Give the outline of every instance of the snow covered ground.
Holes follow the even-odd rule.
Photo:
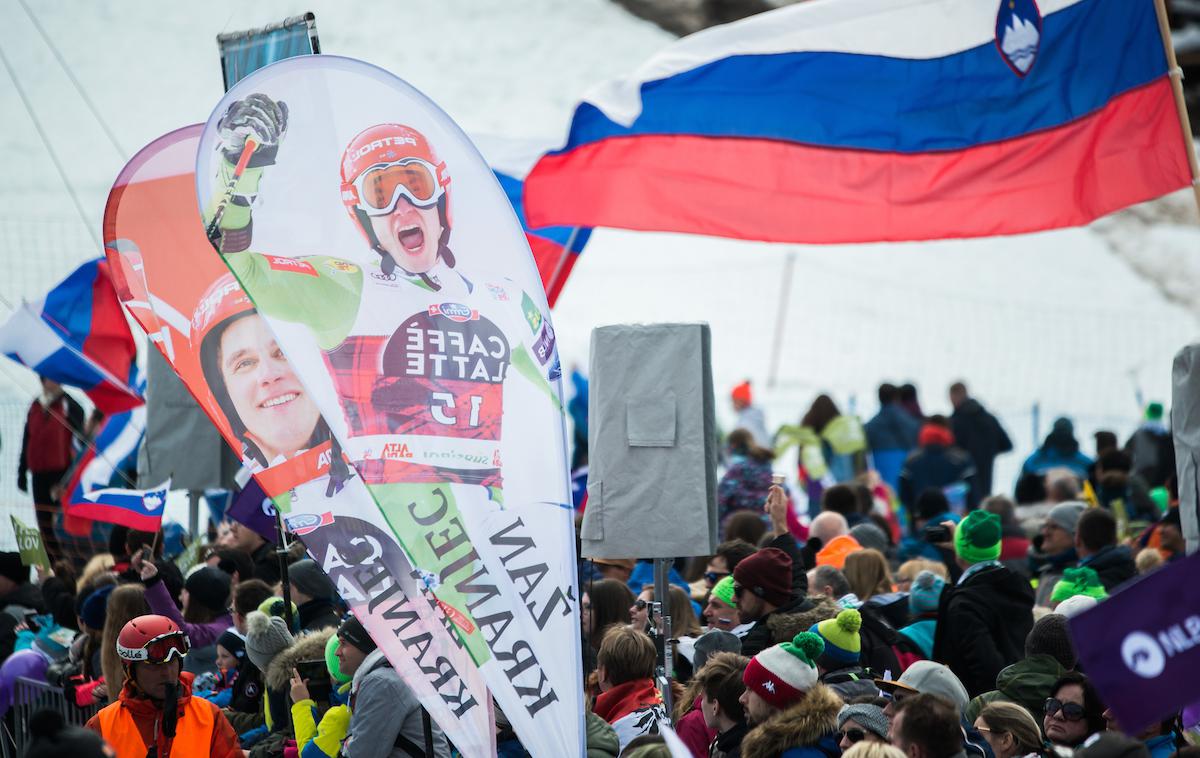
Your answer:
[[[882,379],[917,382],[927,412],[949,410],[944,388],[960,377],[1002,418],[1019,449],[998,465],[997,482],[1008,482],[1033,444],[1035,402],[1043,435],[1056,414],[1072,414],[1086,451],[1096,427],[1129,433],[1139,417],[1139,399],[1169,399],[1170,362],[1176,349],[1196,339],[1200,304],[1200,223],[1186,193],[1103,220],[1090,228],[988,240],[836,247],[769,245],[676,235],[597,230],[558,302],[556,321],[564,363],[586,365],[590,329],[600,324],[642,321],[708,321],[713,327],[715,375],[724,423],[731,421],[724,395],[735,382],[751,377],[773,424],[795,421],[821,390],[867,417],[875,412],[874,387]],[[460,1],[416,0],[386,4],[311,2],[301,6],[221,0],[189,4],[131,0],[117,4],[58,0],[29,4],[120,143],[113,147],[19,3],[0,7],[6,55],[79,195],[90,226],[82,224],[10,79],[0,78],[0,163],[6,170],[0,189],[0,295],[11,302],[35,296],[81,261],[99,253],[95,240],[110,183],[129,155],[165,131],[206,119],[222,92],[215,34],[257,26],[307,10],[315,11],[324,52],[362,57],[407,79],[442,105],[469,133],[540,139],[550,144],[563,134],[578,97],[591,85],[631,70],[671,38],[605,0]],[[0,370],[0,512],[33,513],[12,484],[24,410],[33,390],[33,378],[8,362]],[[774,330],[784,272],[794,256],[777,384],[768,386]],[[0,548],[12,544],[6,522],[0,530]]]

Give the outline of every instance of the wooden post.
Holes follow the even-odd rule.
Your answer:
[[[1165,0],[1154,0],[1155,6],[1168,67],[1168,72],[1184,137],[1184,144],[1192,176],[1192,186],[1198,210],[1200,212],[1200,162],[1197,157],[1182,87],[1182,71],[1177,61],[1172,42],[1165,4]]]

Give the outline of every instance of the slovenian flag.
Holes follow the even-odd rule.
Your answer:
[[[1180,126],[1154,0],[811,0],[689,36],[668,47],[629,78],[605,84],[576,109],[565,147],[544,157],[526,179],[525,200],[530,225],[600,226],[706,234],[766,241],[836,243],[988,236],[1073,226],[1192,184],[1189,137]]]
[[[85,263],[36,302],[22,304],[0,329],[0,351],[40,375],[84,391],[99,410],[107,415],[116,414],[144,404],[143,394],[132,386],[136,373],[136,346],[110,278],[107,260],[97,259]]]
[[[103,516],[91,516],[93,502],[86,499],[85,494],[112,486],[133,486],[136,482],[136,462],[139,449],[145,435],[147,409],[144,404],[131,410],[106,417],[93,440],[74,465],[68,482],[64,526],[69,533],[82,536],[90,533],[90,524],[80,522],[84,520],[111,521]],[[144,390],[145,382],[142,378],[137,385],[140,390]],[[81,504],[87,506],[81,511],[74,507]]]
[[[119,488],[106,488],[85,493],[81,502],[73,503],[71,507],[72,515],[82,516],[94,520],[123,525],[139,531],[156,532],[160,529],[170,487],[170,480],[158,487],[146,490]]]

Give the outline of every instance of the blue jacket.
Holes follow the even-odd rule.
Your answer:
[[[920,427],[919,423],[913,416],[896,404],[882,406],[878,413],[864,425],[869,450],[873,452],[883,450],[899,450],[908,451],[916,447]]]
[[[1041,475],[1052,469],[1059,468],[1068,468],[1081,479],[1086,479],[1094,461],[1089,457],[1078,451],[1070,454],[1066,454],[1054,448],[1043,446],[1028,457],[1025,461],[1022,468],[1022,474],[1031,475]]]
[[[781,758],[836,758],[842,754],[838,743],[839,739],[833,735],[825,735],[816,744],[790,748],[781,754]]]

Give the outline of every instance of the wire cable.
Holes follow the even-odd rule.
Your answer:
[[[25,0],[18,1],[74,87],[76,91],[102,129],[122,160],[127,161],[129,156],[118,140],[114,132],[103,117],[83,86],[76,77],[57,47],[28,5]]]
[[[68,179],[64,168],[31,104],[29,99],[8,58],[4,53],[3,46],[0,46],[0,60],[3,64],[17,92],[60,177],[70,196],[82,222],[87,229],[101,254],[103,254],[103,247],[96,230],[87,215],[74,188]]]

